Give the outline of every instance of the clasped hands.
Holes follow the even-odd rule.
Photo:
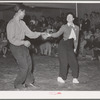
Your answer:
[[[47,33],[43,32],[45,33],[42,33],[41,35],[44,40],[48,38],[49,37],[51,37],[51,34]]]
[[[40,34],[44,40],[48,38],[49,37],[51,37],[51,34],[44,32]],[[27,40],[25,42],[24,40],[22,44],[27,47],[28,47],[32,44]]]

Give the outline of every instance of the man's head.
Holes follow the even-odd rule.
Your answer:
[[[22,4],[18,4],[17,6],[16,4],[16,10],[15,8],[16,11],[16,15],[20,18],[18,19],[23,19],[25,15],[25,9],[23,5]]]
[[[74,15],[71,13],[69,13],[68,12],[67,17],[66,19],[68,23],[72,23],[74,20]]]
[[[88,14],[84,14],[84,18],[87,19],[88,19]]]

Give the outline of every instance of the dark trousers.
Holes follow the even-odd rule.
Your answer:
[[[10,48],[12,53],[18,64],[19,71],[16,78],[14,82],[14,86],[16,87],[21,85],[25,83],[26,84],[33,83],[34,80],[32,70],[32,60],[30,55],[29,52],[28,48],[22,45],[23,46],[15,46],[11,44],[10,43]]]
[[[74,54],[73,43],[74,42],[73,39],[70,39],[65,41],[62,39],[59,44],[58,49],[59,58],[60,64],[59,72],[59,76],[63,78],[62,79],[66,80],[68,71],[68,65],[71,67],[72,73],[73,78],[77,78],[78,76],[78,64],[75,53]]]

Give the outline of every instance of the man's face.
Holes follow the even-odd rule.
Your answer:
[[[19,10],[19,18],[22,19],[24,18],[25,14],[25,10],[21,11],[23,10]]]
[[[73,15],[69,14],[67,17],[67,21],[70,23],[71,22],[73,22],[74,18],[73,19]]]

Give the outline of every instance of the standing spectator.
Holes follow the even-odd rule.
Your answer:
[[[82,29],[83,31],[86,30],[88,31],[90,28],[90,20],[88,18],[88,14],[84,14],[84,19],[82,25]]]
[[[91,35],[89,40],[88,38],[86,45],[84,46],[85,52],[86,54],[88,50],[89,52],[90,54],[91,52],[91,60],[95,59],[94,58],[94,51],[93,53],[94,47],[94,43],[95,37],[96,36],[92,35]]]

